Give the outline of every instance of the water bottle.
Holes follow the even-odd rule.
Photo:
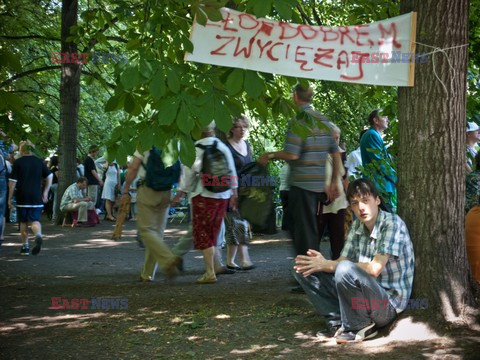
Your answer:
[[[10,210],[10,219],[9,217],[10,223],[16,223],[17,221],[17,214],[16,201],[14,196],[11,201],[12,204],[12,208]]]

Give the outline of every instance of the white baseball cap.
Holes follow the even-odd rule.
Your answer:
[[[480,130],[480,127],[474,122],[467,122],[467,129],[466,131],[468,132]]]

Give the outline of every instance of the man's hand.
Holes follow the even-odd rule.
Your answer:
[[[8,201],[8,208],[11,209],[13,208],[12,202],[12,198],[9,198]]]
[[[100,179],[99,181],[98,179],[99,185],[99,186],[103,186],[104,184],[104,182]]]
[[[48,203],[48,197],[49,193],[48,191],[44,191],[42,197],[43,204],[44,202],[45,204]]]
[[[339,197],[340,193],[338,186],[336,183],[336,182],[329,185],[325,186],[325,192],[329,201],[332,202],[337,198]]]
[[[230,199],[229,205],[232,210],[233,211],[237,211],[238,205],[238,195],[232,195]]]
[[[257,162],[260,163],[260,164],[265,166],[269,161],[270,160],[268,156],[268,153],[264,153],[266,154],[262,154],[258,159]]]
[[[327,260],[323,256],[320,252],[311,249],[307,251],[307,255],[298,255],[295,260],[296,266],[295,264],[294,268],[297,273],[301,273],[305,277],[307,277],[315,272],[319,272],[323,270],[323,266]]]

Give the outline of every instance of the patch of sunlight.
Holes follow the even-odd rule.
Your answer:
[[[56,238],[63,237],[67,234],[64,233],[57,233],[53,234],[48,234],[48,236],[46,236],[46,238],[47,240]]]
[[[62,275],[64,276],[60,275],[59,276],[55,276],[55,278],[71,279],[75,278],[77,276]]]
[[[256,245],[259,244],[280,243],[285,242],[291,242],[291,240],[289,239],[252,239],[251,243]]]
[[[193,257],[196,259],[203,259],[203,256],[201,255]]]
[[[154,311],[150,313],[157,315],[160,315],[168,313],[168,311]]]
[[[127,244],[131,243],[127,241],[116,241],[109,239],[96,239],[92,240],[88,240],[84,243],[76,244],[71,247],[76,248],[88,248],[88,249],[109,247],[113,247],[126,244]]]
[[[174,324],[179,323],[181,323],[183,321],[180,317],[176,317],[171,320],[169,321]]]
[[[230,315],[224,314],[221,314],[217,315],[213,318],[220,319],[230,319],[231,317]]]
[[[427,341],[441,339],[439,335],[434,332],[426,323],[420,322],[413,322],[411,316],[397,321],[393,328],[386,337],[374,338],[363,343],[365,347],[383,347],[388,344],[394,342],[398,342]],[[454,343],[453,341],[450,345],[451,347]]]
[[[18,330],[42,329],[46,328],[64,326],[67,328],[82,328],[87,326],[88,320],[99,318],[106,315],[105,313],[93,313],[89,314],[69,314],[54,316],[45,316],[41,317],[29,316],[10,319],[9,322],[13,322],[13,324],[5,324],[0,327],[0,333]]]
[[[272,345],[274,344],[270,345],[263,345],[265,346],[257,345],[251,345],[251,348],[249,349],[240,350],[238,349],[234,349],[229,353],[234,354],[252,354],[262,350],[268,350],[273,349],[278,347],[278,345]]]
[[[202,338],[198,336],[191,336],[187,337],[187,340],[193,341],[198,340],[202,340]]]
[[[151,327],[149,328],[139,328],[134,330],[134,332],[138,332],[147,333],[154,332],[158,330],[158,327]]]
[[[21,259],[6,259],[7,262],[17,262],[27,260],[23,258]]]

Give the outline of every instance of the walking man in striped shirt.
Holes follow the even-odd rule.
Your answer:
[[[373,182],[367,179],[357,179],[348,186],[347,198],[357,218],[352,224],[340,257],[334,261],[325,259],[318,250],[308,250],[307,255],[299,255],[295,260],[296,279],[301,284],[316,310],[328,320],[326,329],[316,334],[322,340],[335,337],[337,343],[364,340],[375,336],[377,327],[382,327],[392,322],[398,314],[407,308],[411,294],[414,271],[414,257],[413,248],[406,225],[398,215],[386,212],[379,208],[381,200]]]

